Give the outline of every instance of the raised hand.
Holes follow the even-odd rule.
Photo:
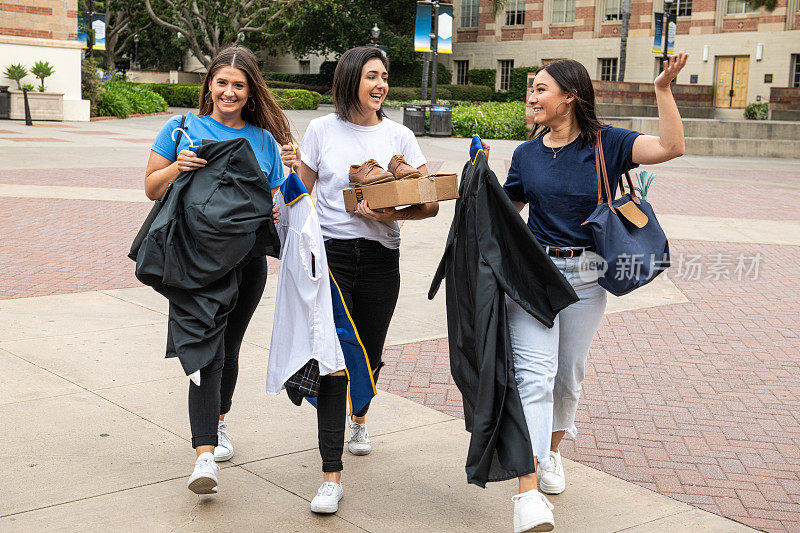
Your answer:
[[[678,52],[677,54],[671,57],[667,61],[663,61],[663,70],[655,80],[654,84],[657,89],[666,89],[670,87],[670,83],[674,80],[686,64],[689,54],[685,52]]]

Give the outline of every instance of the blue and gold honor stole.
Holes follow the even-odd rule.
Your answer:
[[[334,321],[338,339],[344,355],[347,375],[349,379],[349,393],[348,398],[351,414],[358,412],[377,394],[372,372],[367,354],[345,303],[338,285],[329,269],[330,286]],[[281,186],[280,190],[286,205],[291,206],[305,196],[310,196],[306,188],[296,173],[292,172]],[[316,407],[316,398],[306,398],[310,403]]]
[[[291,172],[284,182],[280,187],[280,191],[286,205],[291,206],[301,198],[304,196],[310,196],[306,188],[303,183],[295,172]]]
[[[362,410],[377,393],[372,371],[367,354],[345,303],[339,287],[329,269],[334,321],[338,338],[345,358],[346,370],[349,380],[349,392],[348,397],[351,415]]]

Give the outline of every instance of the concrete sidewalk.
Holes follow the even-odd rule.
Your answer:
[[[148,287],[99,280],[88,290],[31,297],[19,290],[0,302],[0,391],[0,415],[9,429],[2,456],[11,486],[0,500],[0,531],[153,530],[376,531],[510,531],[516,482],[496,483],[483,490],[466,484],[464,465],[468,437],[461,420],[381,389],[369,421],[375,449],[368,457],[345,456],[344,498],[335,517],[317,517],[307,507],[321,481],[314,412],[310,406],[294,407],[285,396],[269,397],[263,392],[277,276],[270,274],[264,296],[248,331],[241,354],[240,377],[229,422],[237,454],[220,473],[220,494],[199,498],[184,487],[193,462],[186,409],[187,382],[176,360],[163,360],[167,302]],[[29,209],[46,200],[69,221],[69,205],[96,206],[128,206],[133,217],[145,214],[149,205],[135,180],[117,177],[113,169],[144,166],[152,138],[165,116],[85,124],[61,124],[32,130],[16,123],[0,123],[0,200]],[[578,463],[566,461],[567,491],[554,498],[557,531],[746,531],[745,526]],[[408,224],[403,228],[402,291],[386,345],[398,345],[447,336],[443,296],[429,302],[425,296],[452,218],[454,202],[447,202],[437,218]],[[698,214],[659,217],[671,238],[800,245],[797,221],[755,220]],[[685,303],[688,297],[665,277],[628,297],[610,300],[608,313]],[[443,171],[460,172],[466,158],[468,140],[420,138],[420,143],[431,163]],[[491,165],[501,178],[517,142],[493,141]],[[110,239],[109,254],[122,257],[140,221],[139,217]],[[17,256],[29,253],[27,246],[48,246],[74,237],[67,231],[52,231],[14,249]],[[310,118],[323,113],[290,112],[299,139]],[[0,224],[2,242],[12,241],[13,219],[23,212],[13,210],[10,221]],[[773,172],[789,171],[796,162],[770,162]],[[708,166],[702,158],[686,159],[681,163]],[[77,275],[92,277],[90,270],[63,274],[65,279]],[[698,223],[713,234],[697,234]],[[713,164],[736,166],[727,159]]]

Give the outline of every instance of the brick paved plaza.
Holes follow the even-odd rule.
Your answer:
[[[674,264],[663,281],[665,301],[631,304],[624,298],[609,308],[592,347],[577,422],[579,438],[565,440],[561,450],[566,458],[679,501],[760,530],[775,532],[800,532],[800,340],[797,326],[800,310],[800,161],[685,157],[664,166],[648,168],[658,174],[648,196],[658,214],[677,226],[670,243]],[[163,117],[78,126],[26,129],[15,122],[0,126],[0,304],[31,298],[140,287],[126,252],[150,205],[140,193],[147,147]],[[460,394],[451,380],[443,315],[427,336],[413,337],[393,328],[378,388],[454,417],[462,417]],[[402,284],[422,295],[434,272],[414,268],[414,253],[435,267],[442,245],[429,246],[420,226],[409,223],[403,229],[404,240],[421,244],[400,251],[408,265]],[[424,140],[421,146],[435,167],[458,173],[466,158],[467,140]],[[502,173],[516,142],[495,142],[493,168]],[[453,208],[442,210],[434,238],[446,235]],[[0,351],[41,366],[10,343],[0,340]],[[727,238],[704,240],[711,225]],[[33,400],[23,395],[10,402],[15,409]],[[296,127],[310,119],[299,112],[291,116]],[[274,283],[280,263],[270,260],[270,278]],[[48,162],[47,151],[58,144],[58,153]],[[42,507],[70,500],[66,497],[42,503]],[[397,317],[392,327],[405,328],[402,316]],[[443,291],[434,303],[443,309]],[[161,358],[160,348],[152,349],[152,358]]]

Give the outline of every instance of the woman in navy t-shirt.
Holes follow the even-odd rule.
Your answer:
[[[552,506],[542,493],[559,494],[565,489],[565,478],[558,447],[565,433],[576,434],[574,421],[589,348],[605,310],[606,292],[597,282],[600,265],[589,226],[581,226],[597,206],[597,178],[594,151],[595,134],[600,131],[609,180],[614,190],[617,185],[616,177],[641,164],[653,164],[667,161],[684,154],[683,125],[669,85],[685,64],[688,55],[680,53],[664,64],[664,70],[654,82],[659,114],[659,138],[604,125],[596,117],[594,92],[590,76],[582,64],[572,60],[560,60],[548,64],[537,72],[528,102],[533,111],[535,125],[529,140],[515,150],[504,189],[518,210],[529,205],[528,226],[577,293],[580,301],[561,311],[552,329],[546,328],[508,298],[509,328],[514,355],[515,374],[537,465],[536,473],[519,478],[519,493],[515,498],[515,531],[543,530],[553,524]]]
[[[182,172],[188,172],[205,166],[206,161],[197,157],[191,146],[198,146],[205,140],[221,141],[242,138],[248,140],[265,175],[270,183],[271,191],[264,190],[264,194],[273,194],[285,179],[279,148],[276,141],[288,149],[292,139],[288,120],[271,95],[261,75],[256,58],[248,48],[232,46],[220,52],[213,60],[205,77],[200,95],[199,113],[187,113],[178,147],[172,139],[172,132],[181,125],[181,116],[173,117],[163,126],[152,147],[145,175],[145,193],[152,200],[162,197],[168,185]],[[200,494],[217,493],[217,468],[215,461],[229,460],[233,455],[233,448],[224,418],[229,411],[238,374],[238,356],[244,333],[264,290],[267,272],[266,257],[256,257],[243,267],[237,300],[228,317],[224,335],[224,353],[199,371],[199,386],[194,377],[189,386],[189,414],[193,445],[197,456],[194,470],[189,479],[189,489]]]

